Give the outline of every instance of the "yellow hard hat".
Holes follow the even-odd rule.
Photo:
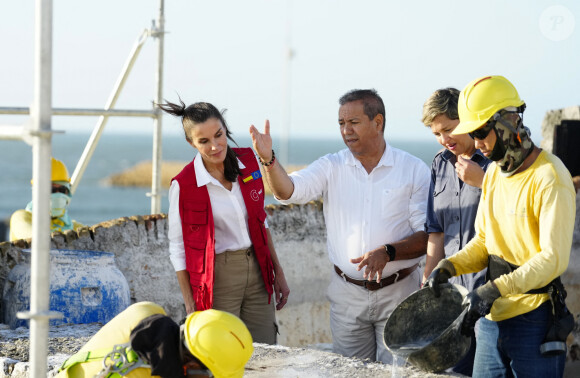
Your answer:
[[[243,322],[237,317],[230,313],[213,309],[191,313],[187,318],[184,325],[184,341],[190,352],[206,366],[216,378],[243,377],[245,365],[250,358],[253,352],[252,336]]]
[[[458,126],[452,132],[453,135],[470,133],[483,125],[498,111],[507,107],[514,107],[518,108],[524,104],[512,83],[502,76],[487,76],[473,80],[461,91],[458,101],[458,111],[460,122]]]
[[[67,168],[63,162],[59,160],[52,157],[52,162],[51,169],[52,173],[51,177],[51,181],[55,182],[55,181],[67,183],[70,183],[70,179]],[[33,180],[31,180],[31,185],[33,184]]]
[[[67,168],[63,162],[53,157],[52,160],[52,172],[51,181],[59,181],[66,182],[70,183],[70,179]]]

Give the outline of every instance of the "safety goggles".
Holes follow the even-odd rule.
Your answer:
[[[481,127],[467,134],[473,139],[477,139],[481,140],[485,139],[494,127],[496,122],[497,121],[491,120],[485,124]]]
[[[68,195],[70,195],[70,191],[68,187],[61,185],[54,185],[53,183],[52,188],[52,193],[62,193]]]

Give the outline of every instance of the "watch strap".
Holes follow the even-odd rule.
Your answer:
[[[396,251],[395,247],[390,244],[384,244],[386,252],[389,257],[389,261],[394,261],[396,256]]]

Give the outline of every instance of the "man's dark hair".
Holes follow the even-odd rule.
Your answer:
[[[371,120],[375,118],[377,114],[381,114],[383,117],[382,131],[384,132],[385,124],[385,107],[382,98],[380,97],[375,89],[355,89],[350,91],[344,95],[339,99],[339,103],[341,106],[347,103],[357,101],[362,101],[364,108],[364,112]]]

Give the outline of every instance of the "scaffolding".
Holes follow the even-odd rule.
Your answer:
[[[145,110],[122,110],[114,109],[117,100],[145,41],[150,37],[157,38],[157,57],[156,82],[154,99],[155,103],[162,103],[164,39],[164,0],[160,0],[157,18],[150,29],[145,29],[139,36],[103,109],[52,109],[52,36],[53,0],[35,0],[34,70],[34,99],[31,108],[0,107],[0,114],[12,114],[30,115],[29,120],[23,125],[0,125],[0,139],[24,141],[32,146],[33,162],[33,179],[32,196],[35,214],[32,220],[30,312],[19,312],[17,317],[30,320],[30,376],[34,378],[46,378],[49,320],[63,315],[49,309],[50,291],[50,187],[52,144],[52,115],[77,116],[100,116],[71,177],[71,192],[75,192],[96,147],[109,117],[115,116],[132,117],[148,117],[154,119],[151,193],[151,214],[160,213],[161,207],[162,115],[159,109]]]

